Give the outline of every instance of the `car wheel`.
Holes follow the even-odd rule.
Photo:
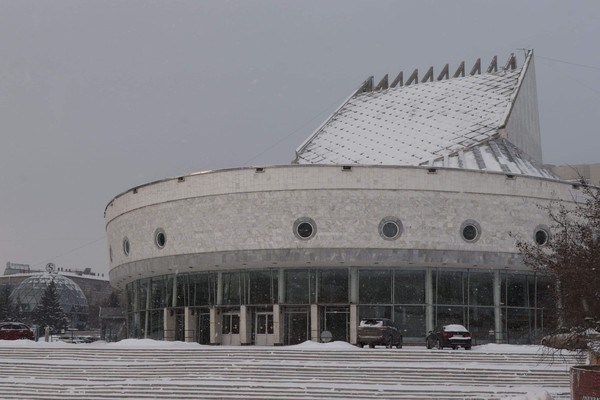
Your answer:
[[[393,336],[390,336],[388,339],[386,348],[392,349],[393,347]]]
[[[471,350],[471,346],[467,346],[466,348],[465,346],[465,350]]]
[[[436,344],[436,348],[439,350],[442,350],[443,348],[443,346],[441,340],[438,340]]]
[[[376,346],[373,344],[369,344],[369,348],[373,348]]]

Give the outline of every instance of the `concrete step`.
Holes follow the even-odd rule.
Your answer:
[[[364,349],[327,351],[268,347],[240,348],[204,346],[192,349],[133,349],[72,345],[68,347],[0,347],[0,391],[2,398],[27,399],[163,399],[268,399],[352,399],[376,397],[380,399],[429,399],[433,398],[456,399],[498,399],[524,393],[531,388],[546,387],[560,400],[569,398],[569,366],[581,361],[572,355],[552,359],[542,354],[504,354],[467,351],[412,349]]]

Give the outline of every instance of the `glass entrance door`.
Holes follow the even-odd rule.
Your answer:
[[[255,345],[273,345],[274,341],[273,314],[269,312],[257,312],[255,315]]]
[[[239,333],[240,321],[240,317],[239,313],[226,313],[222,315],[222,339],[221,344],[226,345],[240,345],[240,337]]]
[[[329,331],[332,335],[332,341],[349,341],[349,308],[342,306],[323,306],[321,309],[321,331]]]
[[[198,324],[196,328],[197,342],[201,344],[210,344],[210,314],[207,312],[200,312],[198,315]]]
[[[284,310],[284,319],[285,323],[284,330],[284,344],[289,345],[298,344],[307,341],[309,338],[310,326],[309,307],[291,307]]]

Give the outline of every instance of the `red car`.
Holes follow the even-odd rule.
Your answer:
[[[33,340],[35,339],[34,334],[28,325],[18,322],[0,322],[0,340],[17,340],[26,339]]]

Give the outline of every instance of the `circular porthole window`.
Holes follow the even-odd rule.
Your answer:
[[[461,226],[460,230],[461,236],[465,241],[471,243],[476,242],[479,238],[481,234],[481,229],[480,224],[473,220],[466,220]]]
[[[155,233],[154,237],[156,246],[160,249],[164,248],[166,244],[166,235],[163,229],[160,228],[155,231]]]
[[[128,239],[129,238],[124,238],[123,241],[123,251],[125,255],[125,256],[129,256],[130,252],[130,243]]]
[[[539,226],[534,229],[534,240],[537,245],[541,246],[545,246],[548,242],[550,238],[550,235],[549,230],[546,226],[542,225]]]
[[[294,223],[293,228],[294,235],[298,238],[303,240],[307,240],[312,238],[316,233],[316,225],[313,219],[306,217],[297,219]]]
[[[378,228],[380,236],[386,240],[394,240],[398,238],[402,235],[403,231],[403,227],[402,223],[398,218],[394,217],[386,217],[381,220]]]

